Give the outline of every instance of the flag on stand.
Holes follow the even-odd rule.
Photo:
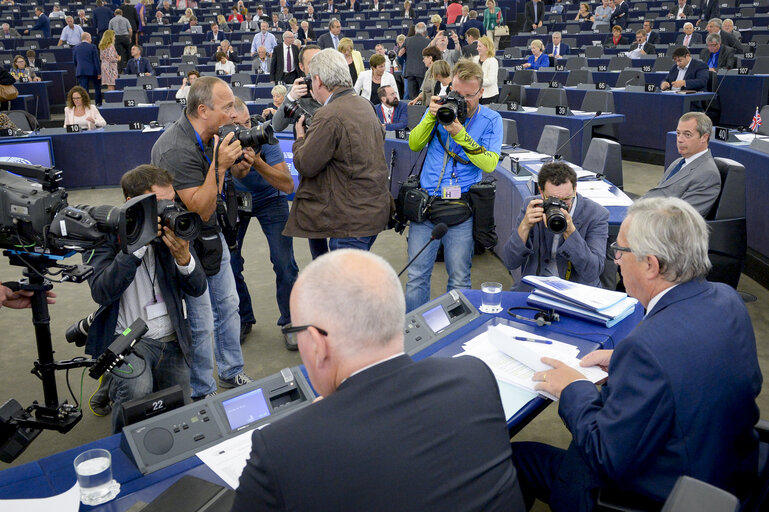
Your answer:
[[[756,112],[749,127],[751,131],[756,132],[758,128],[758,127],[762,125],[762,122],[758,107],[756,107]]]

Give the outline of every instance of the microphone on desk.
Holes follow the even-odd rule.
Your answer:
[[[586,128],[598,117],[603,113],[599,110],[576,132],[570,137],[567,141],[557,148],[553,156],[553,161],[561,160],[562,156],[559,152],[565,147],[567,147],[570,142]]]
[[[707,115],[707,113],[713,102],[717,97],[718,91],[719,91],[721,86],[725,80],[722,78],[718,83],[718,84],[714,92],[713,91],[713,96],[709,101],[706,107],[703,112]],[[718,80],[718,75],[716,72],[716,80]],[[710,80],[710,75],[709,78]]]
[[[431,233],[431,238],[420,250],[407,264],[398,274],[398,277],[400,277],[432,242],[436,240],[440,240],[448,231],[448,226],[444,223],[438,223],[433,229]]]

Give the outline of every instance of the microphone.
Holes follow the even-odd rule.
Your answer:
[[[448,230],[448,226],[444,223],[438,223],[433,229],[431,233],[431,238],[420,250],[407,264],[398,274],[399,278],[409,267],[434,240],[439,240],[446,234]]]
[[[718,84],[715,91],[713,96],[709,101],[706,107],[703,112],[707,115],[707,113],[714,100],[717,98],[718,91],[719,91],[721,86],[725,80],[721,79]],[[718,75],[716,72],[716,80],[718,80]],[[710,80],[710,75],[709,78]]]
[[[566,146],[579,134],[593,122],[596,118],[600,116],[603,112],[599,110],[576,132],[570,137],[567,141],[557,148],[553,156],[553,161],[559,160],[563,157],[558,153]]]

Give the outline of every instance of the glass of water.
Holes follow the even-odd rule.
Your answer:
[[[74,466],[80,490],[80,501],[86,505],[98,505],[109,501],[118,495],[121,486],[112,478],[111,456],[110,451],[103,449],[92,449],[79,454],[74,461]]]
[[[479,308],[481,312],[494,314],[502,311],[501,302],[502,284],[497,282],[486,282],[481,284],[482,296],[482,306]]]

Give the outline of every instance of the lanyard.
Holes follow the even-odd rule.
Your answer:
[[[200,136],[194,128],[193,127],[193,132],[194,130],[196,136],[197,142],[206,160],[208,161],[209,165],[211,164],[211,160],[209,158],[206,154],[204,145]]]

